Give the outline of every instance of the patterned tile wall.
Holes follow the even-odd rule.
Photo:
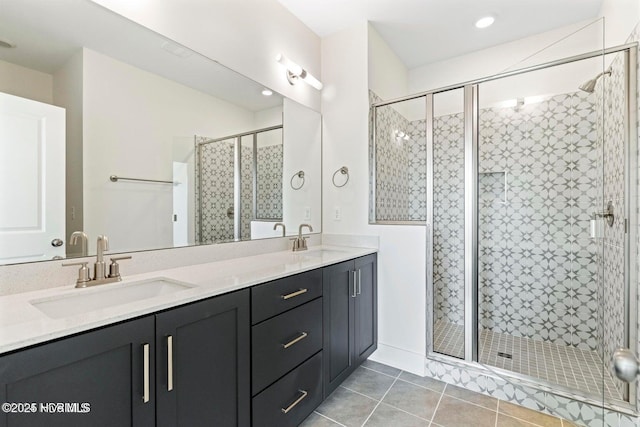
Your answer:
[[[602,178],[604,182],[604,193],[598,205],[598,210],[604,210],[609,201],[613,201],[615,217],[619,219],[625,217],[624,210],[625,202],[624,191],[625,127],[624,129],[625,111],[624,56],[618,53],[611,64],[611,75],[600,79],[596,87],[598,124],[598,146],[602,149],[604,135],[604,174]],[[624,344],[625,320],[625,292],[624,269],[625,233],[623,221],[617,220],[612,227],[603,226],[604,238],[598,249],[599,265],[603,265],[603,271],[598,276],[603,292],[598,294],[603,322],[602,338],[603,346],[603,359],[607,364],[609,369],[613,369],[611,360],[613,352]],[[621,392],[624,387],[624,383],[616,379],[616,385]]]
[[[480,317],[481,327],[497,332],[592,350],[597,348],[596,259],[596,247],[589,234],[589,214],[595,205],[596,185],[594,162],[596,157],[595,96],[577,92],[553,96],[541,102],[516,108],[493,108],[480,110],[479,172],[481,177],[479,204],[479,257]]]
[[[227,210],[234,205],[234,140],[229,140],[203,145],[201,150],[202,162],[202,181],[196,179],[196,224],[197,242],[207,243],[234,240],[234,228],[233,219],[227,216]],[[258,209],[262,219],[280,219],[282,215],[282,145],[258,147]],[[250,223],[253,218],[253,147],[249,144],[243,144],[241,150],[241,239],[251,239]],[[195,142],[205,142],[209,138],[197,137]],[[196,177],[198,177],[199,165],[196,161]],[[200,215],[203,223],[200,228]],[[199,211],[201,200],[202,212]]]
[[[206,244],[215,242],[233,240],[234,236],[233,219],[228,218],[227,211],[234,204],[234,155],[233,140],[203,145],[200,152],[203,169],[199,172],[199,161],[196,162],[196,238],[199,243]],[[196,143],[206,142],[210,138],[196,137]],[[201,172],[202,180],[197,178]],[[198,211],[201,204],[202,212]],[[202,225],[200,225],[200,218],[202,218]]]
[[[377,108],[375,120],[376,124],[376,219],[382,221],[410,221],[410,180],[409,176],[410,154],[406,140],[397,137],[396,131],[408,132],[409,122],[402,114],[391,106]],[[369,90],[370,103],[382,101],[375,93]]]
[[[282,220],[282,193],[283,171],[283,147],[280,143],[279,145],[274,145],[258,147],[257,160],[258,187],[257,190],[257,210],[256,217],[260,219]]]
[[[433,162],[434,166],[433,175],[434,194],[433,219],[433,279],[435,292],[434,321],[444,320],[459,325],[464,325],[464,127],[464,118],[462,113],[434,118]]]

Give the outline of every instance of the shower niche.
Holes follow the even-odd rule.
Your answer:
[[[616,347],[630,347],[637,352],[636,212],[636,196],[631,185],[637,178],[636,94],[636,43],[580,56],[396,100],[382,101],[372,94],[371,123],[372,193],[370,223],[427,224],[427,359],[455,366],[472,368],[528,390],[534,389],[601,407],[635,409],[637,388],[614,377],[611,360]],[[387,146],[396,148],[393,131],[400,123],[409,123],[414,147],[404,149],[425,163],[390,168]],[[415,199],[425,196],[424,210],[417,216],[406,215],[386,216],[389,209],[412,205],[414,197],[410,190],[402,203],[387,196],[386,186],[397,191],[404,185],[421,193]],[[605,212],[611,200],[616,221],[595,236],[591,231],[594,214]],[[414,184],[409,177],[422,173],[425,178]]]

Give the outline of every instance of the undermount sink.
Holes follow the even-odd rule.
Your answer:
[[[100,289],[101,284],[94,288],[86,289],[79,289],[69,296],[69,294],[29,301],[31,305],[49,317],[57,319],[90,312],[159,296],[175,293],[193,288],[196,286],[165,278],[154,278],[136,282],[108,285],[107,289]]]
[[[302,252],[299,254],[315,257],[330,256],[337,255],[341,255],[345,253],[345,251],[333,249],[311,249]]]

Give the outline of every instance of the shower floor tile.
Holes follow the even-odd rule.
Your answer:
[[[482,330],[480,334],[479,350],[481,363],[543,380],[569,388],[595,395],[603,395],[603,389],[606,398],[619,400],[623,398],[618,391],[614,379],[608,371],[603,381],[602,360],[596,352],[515,336]],[[434,337],[434,348],[436,352],[460,358],[464,357],[464,333],[463,326],[440,320],[435,326]]]

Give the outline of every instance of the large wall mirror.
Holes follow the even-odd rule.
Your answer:
[[[282,226],[274,230],[276,222],[285,223],[287,234],[296,234],[299,223],[312,224],[314,232],[321,232],[321,114],[281,96],[218,63],[87,0],[1,0],[0,5],[0,265],[94,254],[97,235],[108,235],[112,253],[282,236]]]

